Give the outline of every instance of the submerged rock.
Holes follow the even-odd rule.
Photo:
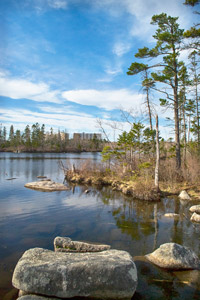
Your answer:
[[[165,216],[163,217],[174,218],[178,218],[181,216],[179,214],[173,213],[167,213],[163,215]]]
[[[200,214],[200,205],[194,205],[190,207],[189,211],[191,212],[195,212]]]
[[[179,271],[175,271],[174,274],[178,279],[179,280],[185,284],[194,288],[199,291],[200,291],[200,270],[184,270],[186,271],[181,270]]]
[[[25,184],[25,187],[42,191],[58,191],[69,190],[69,187],[68,187],[63,184],[54,182],[55,181],[47,180],[40,180],[42,181],[33,182]]]
[[[195,212],[194,212],[191,217],[190,220],[196,222],[198,222],[199,224],[200,220],[200,214],[198,214]]]
[[[147,259],[160,267],[170,269],[197,269],[199,266],[200,262],[197,256],[192,250],[188,248],[175,243],[167,243],[162,245],[156,250],[154,252],[147,255],[146,256]]]
[[[136,289],[137,283],[137,272],[136,267],[130,255],[125,251],[113,250],[109,250],[101,252],[91,253],[61,253],[39,248],[34,248],[25,252],[19,261],[14,271],[12,282],[15,287],[31,294],[37,294],[61,298],[80,297],[88,297],[104,299],[130,299],[133,295]]]
[[[188,193],[184,190],[182,191],[181,192],[178,197],[183,200],[191,200],[191,198]]]
[[[54,240],[54,248],[56,252],[98,252],[107,250],[111,249],[109,245],[97,244],[88,243],[77,241],[72,241],[70,238],[66,237],[56,237]]]
[[[89,191],[91,190],[87,189],[84,191],[86,195],[87,194],[91,192]]]

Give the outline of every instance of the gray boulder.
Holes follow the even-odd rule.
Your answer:
[[[200,262],[197,256],[192,250],[188,248],[175,243],[167,243],[162,245],[156,250],[154,252],[147,255],[146,256],[147,259],[160,267],[170,269],[197,269],[199,266]]]
[[[43,180],[35,182],[33,182],[25,184],[25,187],[32,189],[43,191],[58,191],[69,190],[69,187],[68,187],[63,184],[54,182],[49,179],[47,180]]]
[[[56,252],[98,252],[107,250],[111,249],[109,245],[98,244],[94,244],[76,241],[72,241],[70,238],[66,237],[56,237],[54,240],[54,248]]]
[[[200,205],[194,205],[190,207],[189,211],[191,212],[195,212],[200,214]]]
[[[191,217],[190,220],[196,222],[200,222],[200,214],[198,214],[195,212],[194,212]]]
[[[191,198],[185,190],[184,190],[180,192],[179,197],[180,199],[185,200],[191,200]]]
[[[19,261],[14,271],[12,282],[14,287],[29,293],[56,297],[60,298],[83,297],[87,297],[109,299],[130,299],[133,295],[136,289],[137,283],[137,272],[136,267],[131,257],[126,251],[110,250],[94,253],[90,252],[86,253],[65,253],[55,252],[39,248],[34,248],[25,252]]]

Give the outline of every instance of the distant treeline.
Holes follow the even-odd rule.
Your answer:
[[[15,130],[13,125],[11,125],[8,134],[6,127],[1,124],[0,127],[0,151],[14,151],[18,152],[25,151],[32,152],[30,151],[47,152],[82,151],[102,151],[104,142],[98,139],[94,134],[93,138],[89,140],[73,139],[69,139],[69,133],[59,130],[55,133],[52,127],[49,132],[46,132],[44,123],[40,127],[40,123],[36,123],[31,126],[27,125],[23,131],[19,130],[20,129]]]

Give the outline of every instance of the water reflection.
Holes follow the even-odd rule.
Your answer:
[[[81,155],[75,154],[49,154],[45,155],[31,154],[18,156],[17,154],[4,154],[0,153],[0,255],[1,259],[0,266],[0,299],[6,300],[11,299],[14,292],[11,285],[12,273],[17,261],[25,250],[34,247],[42,247],[53,250],[53,239],[57,236],[68,236],[75,240],[97,242],[110,244],[113,248],[126,250],[135,258],[139,276],[139,284],[134,299],[195,299],[199,296],[200,278],[198,271],[176,272],[166,272],[149,263],[144,259],[144,255],[152,251],[164,243],[172,241],[190,247],[198,254],[200,253],[199,233],[200,225],[191,223],[190,218],[189,208],[193,203],[183,203],[175,198],[167,198],[156,204],[135,200],[109,188],[96,188],[71,185],[71,191],[44,193],[24,188],[24,184],[29,181],[36,181],[38,175],[44,175],[58,182],[63,182],[63,173],[59,166],[60,159],[71,160],[77,164],[84,159],[93,159],[98,160],[99,156],[85,154]],[[180,213],[180,218],[176,220],[163,217],[166,212]],[[10,177],[17,177],[16,180],[6,181]],[[89,193],[84,193],[87,188],[91,189]]]

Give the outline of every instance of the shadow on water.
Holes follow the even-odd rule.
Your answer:
[[[162,244],[168,242],[176,242],[191,248],[199,255],[200,251],[199,235],[200,225],[191,223],[189,207],[195,203],[182,202],[175,198],[166,198],[156,204],[132,199],[108,188],[104,188],[80,186],[71,186],[71,191],[44,193],[24,188],[24,184],[29,181],[36,181],[38,175],[44,175],[58,182],[63,182],[63,175],[58,163],[61,156],[52,155],[53,159],[49,159],[50,154],[39,159],[32,154],[34,160],[29,153],[28,158],[23,154],[24,159],[9,159],[9,155],[0,153],[0,159],[0,259],[0,299],[5,300],[17,299],[16,290],[12,288],[11,280],[14,267],[25,250],[35,247],[40,247],[53,250],[53,239],[57,236],[68,236],[74,240],[96,242],[110,244],[112,248],[128,251],[134,258],[138,271],[138,288],[132,299],[200,299],[200,275],[198,270],[189,271],[169,272],[153,265],[145,259],[144,255],[151,252]],[[163,215],[168,212],[180,213],[179,219],[169,219]],[[81,161],[81,156],[72,154],[66,158],[76,162]],[[10,177],[17,177],[16,180],[6,181]],[[83,158],[91,158],[87,152]],[[90,189],[89,193],[85,193],[85,189]]]

